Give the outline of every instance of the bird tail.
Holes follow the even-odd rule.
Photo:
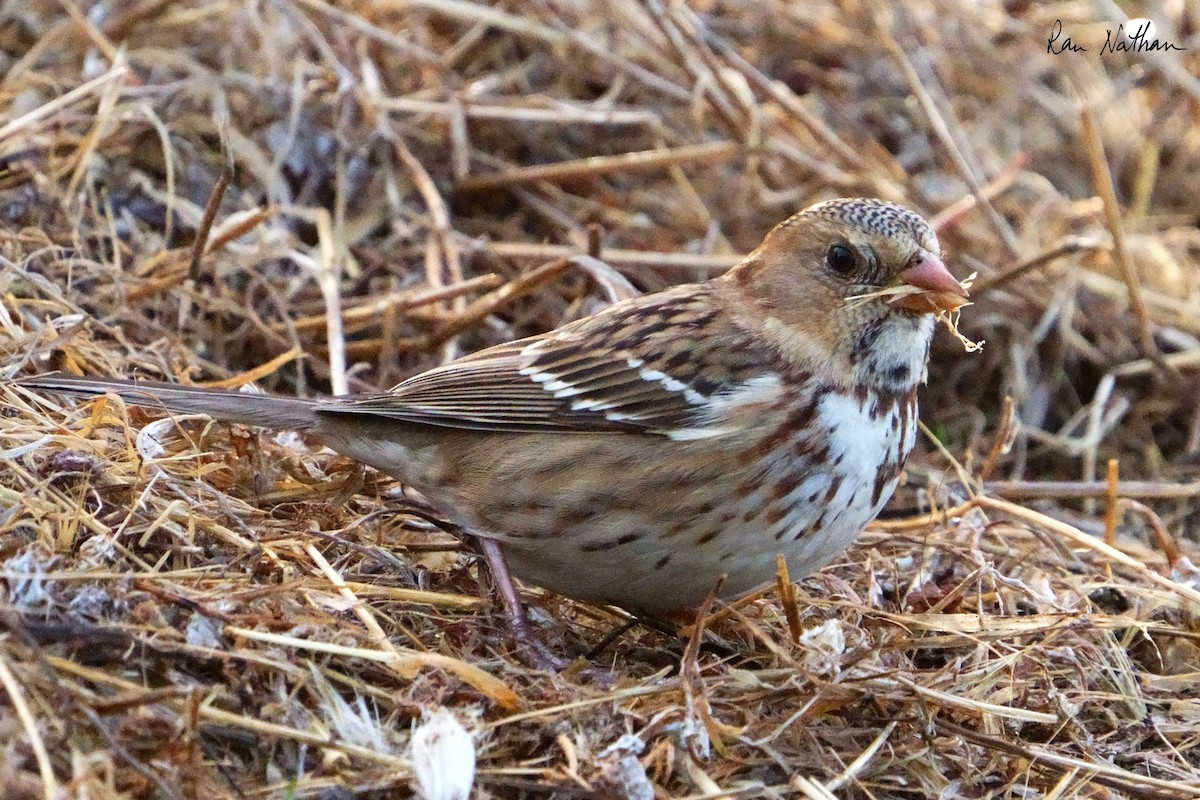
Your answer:
[[[87,396],[114,394],[133,405],[164,409],[176,413],[195,413],[206,414],[218,420],[282,430],[311,430],[317,427],[316,410],[321,401],[144,381],[67,376],[59,372],[16,380],[16,384],[33,390]]]

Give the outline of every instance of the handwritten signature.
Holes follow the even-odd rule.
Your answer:
[[[1116,30],[1106,29],[1106,39],[1098,52],[1103,53],[1129,52],[1182,51],[1188,49],[1155,37],[1152,22],[1148,20],[1137,20],[1137,27],[1130,32],[1126,31],[1123,24],[1118,24]],[[1047,53],[1058,54],[1065,52],[1089,52],[1087,48],[1073,41],[1070,36],[1062,37],[1063,29],[1061,19],[1056,19],[1050,31],[1050,35],[1047,40]]]

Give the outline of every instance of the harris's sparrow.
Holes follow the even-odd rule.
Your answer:
[[[935,232],[919,215],[894,204],[874,199],[840,199],[814,205],[779,224],[745,260],[722,277],[624,301],[550,332],[484,350],[409,378],[385,394],[327,399],[298,399],[159,384],[48,375],[22,381],[29,388],[84,394],[116,393],[129,402],[253,425],[310,432],[332,448],[418,489],[446,515],[502,553],[515,577],[578,599],[607,603],[657,615],[696,607],[724,573],[723,596],[741,595],[773,579],[777,554],[785,555],[792,575],[808,574],[842,553],[888,501],[915,440],[918,384],[923,381],[936,312],[963,306],[967,294],[941,261]]]

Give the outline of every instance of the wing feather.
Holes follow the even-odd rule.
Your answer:
[[[702,430],[716,403],[768,368],[746,359],[746,349],[731,341],[718,348],[705,324],[714,318],[704,286],[690,286],[629,302],[546,334],[490,348],[414,376],[382,395],[322,405],[318,414],[366,414],[413,423],[463,429],[503,432],[652,433],[670,436],[674,430]],[[705,368],[733,356],[740,367]],[[691,317],[681,320],[680,296],[689,299],[683,310]],[[675,354],[668,370],[666,353]]]

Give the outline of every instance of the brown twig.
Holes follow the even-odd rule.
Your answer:
[[[1022,261],[994,275],[982,277],[973,284],[970,291],[973,298],[977,298],[1026,274],[1047,266],[1067,255],[1090,250],[1108,250],[1107,246],[1099,242],[1079,237],[1068,237],[1049,249]]]
[[[962,198],[931,217],[929,221],[932,228],[940,234],[952,226],[962,217],[978,206],[980,197],[989,201],[1001,195],[1015,183],[1030,161],[1029,156],[1022,151],[1013,156],[1000,172],[981,188],[979,198],[974,194],[966,194]],[[976,288],[972,286],[973,294]]]
[[[993,510],[1044,528],[1068,539],[1074,544],[1094,551],[1105,557],[1134,571],[1145,581],[1166,590],[1191,603],[1200,604],[1200,590],[1163,576],[1136,559],[1073,526],[1041,513],[1021,507],[1007,501],[978,495],[974,500],[975,505],[986,510]]]
[[[948,733],[962,737],[987,749],[1020,756],[1025,763],[1061,773],[1082,772],[1088,774],[1090,781],[1143,800],[1180,800],[1185,797],[1200,797],[1200,791],[1190,790],[1174,782],[1142,776],[1117,767],[1055,753],[1043,747],[1035,748],[1025,746],[997,736],[984,734],[945,720],[939,717],[934,719],[934,725]]]
[[[788,627],[793,643],[798,644],[803,631],[800,614],[795,595],[795,588],[790,578],[787,561],[783,555],[776,555],[776,583],[779,595],[784,609]]]
[[[570,259],[559,259],[524,273],[498,289],[480,298],[459,313],[446,319],[433,331],[423,338],[424,346],[433,346],[441,343],[476,324],[485,317],[492,314],[519,298],[557,278],[570,267]]]
[[[1138,345],[1143,357],[1152,358],[1160,354],[1154,341],[1152,324],[1148,310],[1142,296],[1140,281],[1128,252],[1120,211],[1102,141],[1091,110],[1086,104],[1080,104],[1080,117],[1083,137],[1092,172],[1093,184],[1102,201],[1106,222],[1113,240],[1112,254],[1127,288],[1130,305],[1137,327]]]
[[[979,470],[979,481],[988,481],[1000,457],[1008,452],[1019,429],[1015,417],[1015,404],[1010,395],[1005,395],[990,450]]]
[[[1009,481],[989,481],[984,484],[984,488],[988,493],[1012,499],[1063,498],[1106,498],[1111,490],[1107,481],[1057,481],[1013,480]],[[1117,491],[1120,496],[1147,499],[1179,499],[1200,496],[1200,482],[1188,483],[1173,483],[1162,481],[1126,481],[1118,484]]]
[[[1105,534],[1104,539],[1105,543],[1111,546],[1116,545],[1116,533],[1118,513],[1119,481],[1119,459],[1108,459],[1106,480],[1107,486],[1105,516]]]
[[[467,193],[545,181],[558,182],[618,173],[628,174],[661,169],[672,164],[712,165],[739,157],[745,150],[741,144],[729,142],[713,142],[669,149],[634,152],[613,156],[599,156],[561,163],[516,168],[495,174],[467,177],[456,186],[458,192]]]
[[[381,315],[394,311],[403,311],[440,302],[469,294],[481,289],[493,288],[502,282],[502,278],[494,274],[487,274],[465,280],[460,283],[434,289],[394,292],[379,298],[345,306],[343,310],[343,322],[347,333],[365,326],[378,323]],[[274,323],[269,327],[278,332],[283,332],[289,328],[300,331],[324,328],[327,319],[325,314],[316,314],[294,319],[290,323],[282,321]]]
[[[680,663],[680,687],[684,696],[685,714],[698,716],[707,738],[717,728],[711,716],[711,707],[705,694],[699,664],[699,649],[704,637],[705,626],[721,587],[725,583],[726,576],[722,574],[717,580],[696,612],[694,623]],[[692,735],[685,741],[690,755],[696,762],[704,762],[708,760],[707,746],[697,739],[697,735]]]
[[[644,251],[606,247],[604,251],[604,262],[615,265],[677,268],[704,273],[717,273],[725,271],[739,263],[745,256],[726,254],[702,254]],[[502,258],[529,259],[543,261],[554,258],[565,258],[578,254],[579,248],[567,245],[542,244],[523,242],[486,242],[477,246],[485,252]]]
[[[944,116],[930,95],[904,50],[889,31],[879,25],[883,45],[899,67],[902,74],[912,90],[932,127],[956,166],[959,174],[972,190],[972,195],[985,211],[985,215],[1012,257],[1016,258],[1019,253],[1016,237],[1011,227],[992,205],[973,167],[969,162],[961,144],[952,133]]]
[[[1113,515],[1131,511],[1136,513],[1146,521],[1165,556],[1169,566],[1174,567],[1183,557],[1183,552],[1175,538],[1171,535],[1161,517],[1150,508],[1135,500],[1124,498],[1114,504]]]
[[[188,273],[188,278],[193,281],[199,281],[200,275],[202,258],[208,247],[208,239],[211,229],[232,176],[232,166],[231,161],[227,160],[207,200],[201,222],[197,229],[193,240],[190,263]]]

